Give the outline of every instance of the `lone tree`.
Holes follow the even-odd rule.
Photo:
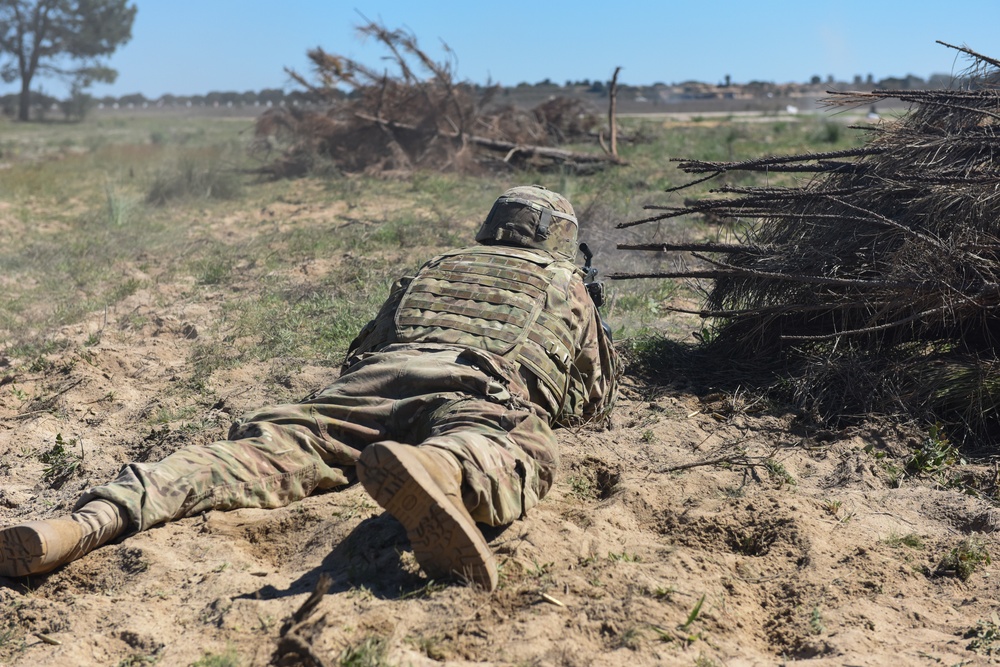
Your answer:
[[[5,82],[21,81],[18,118],[23,121],[29,120],[31,82],[37,73],[70,78],[76,90],[84,89],[94,82],[113,82],[117,75],[116,71],[106,66],[102,58],[109,55],[131,38],[131,30],[136,11],[126,0],[0,0],[0,74]]]

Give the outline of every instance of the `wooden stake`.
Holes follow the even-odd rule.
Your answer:
[[[617,78],[621,68],[619,65],[615,70],[612,78],[609,93],[609,123],[610,155],[616,159],[618,158],[617,145],[616,103],[617,95]]]

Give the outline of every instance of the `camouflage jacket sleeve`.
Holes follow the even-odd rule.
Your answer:
[[[373,346],[383,344],[394,337],[393,332],[382,330],[388,327],[392,327],[394,323],[393,316],[404,293],[414,277],[410,276],[405,276],[394,283],[389,296],[383,304],[375,317],[364,326],[351,343],[341,371],[345,371],[359,361],[365,353],[371,351]]]
[[[579,339],[576,358],[572,367],[567,408],[559,421],[560,425],[599,420],[610,412],[617,397],[618,385],[623,369],[622,361],[602,327],[600,315],[582,281],[574,280],[571,286],[572,309],[580,322]]]

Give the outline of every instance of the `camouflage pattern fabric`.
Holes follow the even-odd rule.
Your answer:
[[[513,245],[544,250],[558,255],[563,259],[572,260],[578,252],[577,246],[578,224],[572,205],[564,196],[539,186],[520,186],[507,190],[498,198],[476,236],[476,241],[485,244],[498,244],[509,247]]]
[[[230,430],[229,440],[181,449],[156,464],[130,463],[113,483],[89,490],[77,507],[95,498],[104,498],[126,508],[134,530],[143,530],[163,522],[215,509],[223,510],[245,507],[276,508],[306,497],[315,490],[336,488],[354,481],[353,466],[365,445],[386,439],[452,451],[463,465],[463,496],[474,519],[492,525],[510,524],[548,492],[558,460],[554,437],[544,416],[510,392],[502,380],[477,367],[478,358],[461,350],[419,346],[394,346],[361,362],[328,387],[301,403],[271,407],[247,416]]]
[[[579,267],[550,253],[533,249],[496,246],[474,246],[446,253],[427,262],[416,276],[399,281],[376,317],[362,331],[352,345],[345,367],[349,367],[368,352],[398,342],[434,342],[481,350],[493,357],[497,371],[509,380],[523,385],[529,392],[530,400],[548,413],[550,423],[562,426],[575,425],[601,417],[612,408],[621,371],[619,358],[601,328],[599,316],[583,283],[583,274]]]
[[[548,317],[560,318],[576,354],[569,367],[565,396],[559,401],[530,370],[503,356],[459,339],[400,341],[394,320],[399,303],[413,279],[399,281],[377,317],[355,339],[340,378],[300,403],[266,408],[242,418],[230,431],[229,439],[204,446],[188,446],[153,464],[132,463],[124,468],[115,482],[89,490],[76,507],[96,498],[111,500],[128,511],[132,530],[143,530],[163,522],[215,509],[281,507],[319,490],[341,487],[355,481],[354,465],[365,445],[389,439],[417,446],[445,448],[457,457],[463,468],[463,497],[473,519],[491,525],[504,525],[518,519],[549,491],[558,463],[558,450],[550,424],[574,423],[606,414],[613,402],[620,370],[617,356],[600,327],[599,318],[579,274],[568,262],[560,262],[562,278],[548,282],[546,304],[560,304],[559,309],[547,308]],[[532,251],[510,248],[511,256]]]

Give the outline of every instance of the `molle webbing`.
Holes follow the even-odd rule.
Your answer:
[[[563,321],[548,311],[547,292],[552,279],[546,263],[541,265],[527,258],[506,256],[493,252],[472,252],[459,255],[450,254],[427,266],[414,278],[400,302],[395,316],[396,334],[401,342],[430,342],[462,345],[486,350],[525,367],[548,389],[557,405],[564,402],[575,345],[571,333]]]

